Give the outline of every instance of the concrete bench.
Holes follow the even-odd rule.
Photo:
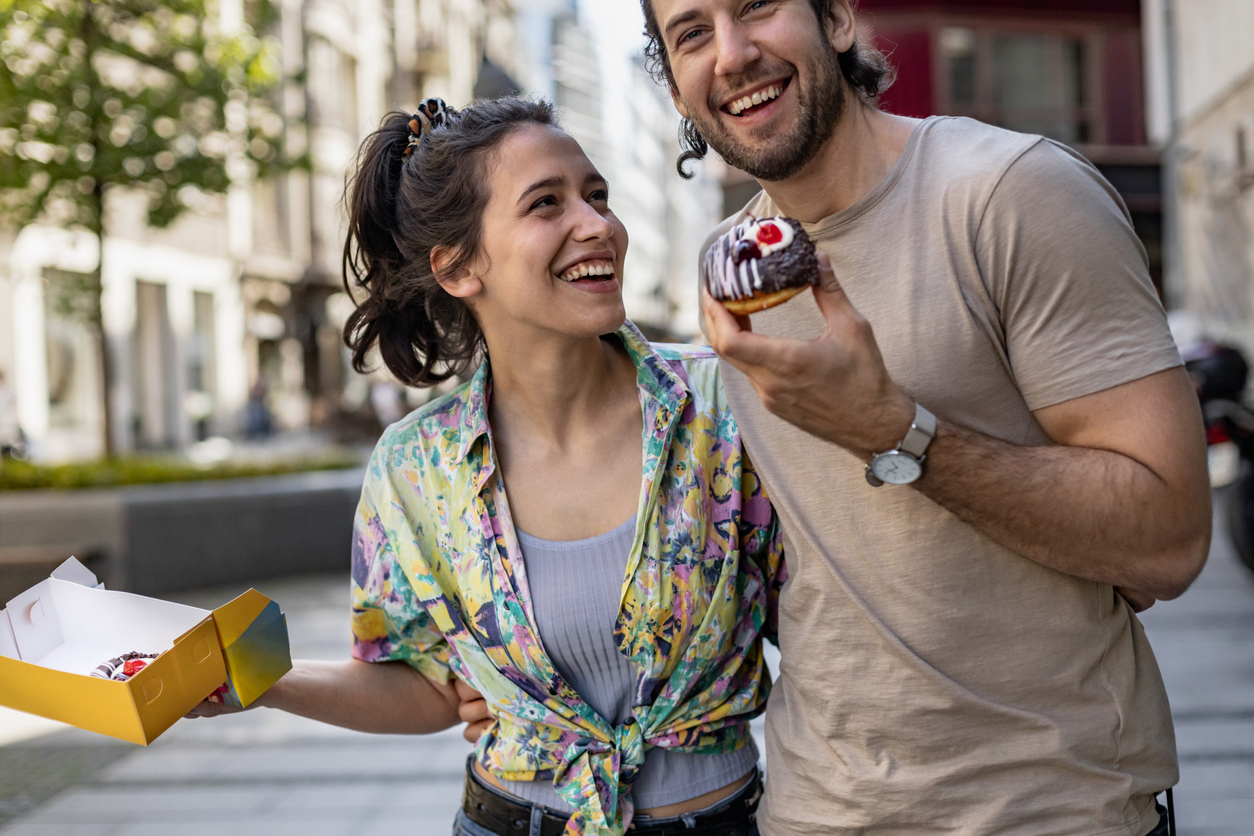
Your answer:
[[[0,492],[0,556],[0,591],[27,581],[14,592],[30,587],[70,554],[95,558],[92,568],[110,588],[148,594],[314,572],[345,571],[349,568],[352,522],[365,472],[355,469],[244,479],[160,484],[111,489]]]

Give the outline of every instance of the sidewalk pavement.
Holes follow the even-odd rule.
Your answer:
[[[0,836],[263,836],[337,836],[360,833],[446,834],[458,806],[465,759],[471,748],[456,729],[426,737],[364,735],[263,709],[231,717],[181,722],[146,749],[17,715],[0,715],[0,743],[53,728],[58,730],[0,746]],[[1175,794],[1181,836],[1244,836],[1254,832],[1254,575],[1237,562],[1218,524],[1210,564],[1193,588],[1180,600],[1157,605],[1142,618],[1163,671],[1176,720],[1182,779]],[[321,576],[269,582],[257,586],[285,607],[295,657],[333,659],[345,657],[348,632],[348,578]],[[181,596],[183,603],[214,607],[241,589],[217,589]],[[760,741],[761,719],[754,724]]]

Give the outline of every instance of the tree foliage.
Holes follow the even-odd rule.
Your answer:
[[[165,227],[189,206],[192,191],[222,193],[234,181],[303,163],[282,155],[284,121],[274,106],[282,76],[277,42],[266,34],[277,12],[267,0],[250,0],[247,17],[225,32],[217,6],[212,0],[0,0],[0,212],[8,223],[19,226],[38,219],[58,225],[81,225],[98,234],[102,228],[103,193],[113,186],[141,190],[148,197],[149,223]]]

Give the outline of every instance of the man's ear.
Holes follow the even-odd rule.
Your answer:
[[[477,295],[482,289],[482,282],[468,264],[450,271],[450,265],[456,260],[458,253],[456,248],[438,244],[431,250],[430,261],[433,273],[437,281],[444,290],[452,296],[464,299]]]
[[[857,34],[856,19],[851,7],[849,0],[836,0],[832,4],[827,17],[823,24],[823,28],[832,47],[837,53],[843,53],[849,50],[855,43]]]
[[[670,93],[674,106],[681,117],[686,119],[689,118],[688,110],[680,98],[677,90],[672,84],[670,87]]]

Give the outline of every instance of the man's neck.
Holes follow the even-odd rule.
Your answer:
[[[874,189],[889,173],[903,152],[919,120],[887,114],[861,101],[856,95],[846,90],[846,109],[833,133],[815,158],[794,176],[782,181],[761,181],[763,188],[783,214],[806,223],[814,223],[848,208]]]

